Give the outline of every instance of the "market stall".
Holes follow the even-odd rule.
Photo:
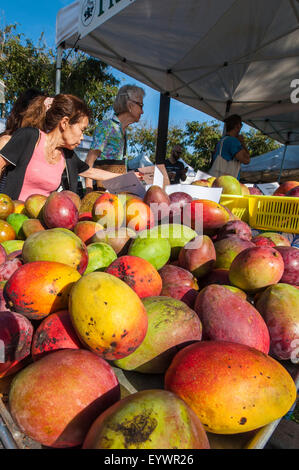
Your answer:
[[[112,2],[113,9],[108,2],[89,1],[91,15],[85,20],[86,2],[78,0],[58,12],[56,41],[58,49],[57,68],[57,92],[60,88],[61,56],[63,49],[78,49],[102,60],[110,65],[160,92],[161,96],[159,135],[157,146],[157,162],[163,161],[165,154],[169,104],[169,99],[176,99],[201,111],[219,120],[223,120],[229,114],[240,114],[244,122],[283,144],[297,144],[299,137],[298,71],[299,37],[298,31],[299,5],[295,0],[224,0],[178,2],[153,0],[122,1],[123,9],[120,2]],[[103,5],[103,11],[99,12],[99,5]]]
[[[299,186],[298,182],[278,187],[279,195],[254,195],[235,178],[228,176],[205,179],[203,185],[171,185],[161,165],[155,165],[141,183],[133,171],[104,182],[107,191],[93,191],[82,198],[68,190],[51,192],[48,196],[32,195],[22,202],[4,198],[6,203],[0,218],[14,230],[7,239],[0,241],[2,261],[2,311],[0,382],[0,438],[6,448],[166,449],[263,449],[282,418],[295,407],[299,383],[298,368],[299,252],[284,232],[299,234],[299,214],[298,197],[288,193]],[[296,56],[299,48],[297,3],[293,1],[225,1],[181,2],[146,0],[110,2],[86,0],[72,4],[59,12],[57,24],[58,63],[56,88],[59,92],[59,62],[63,48],[78,48],[101,59],[161,92],[161,103],[167,107],[170,96],[220,119],[233,112],[241,114],[246,122],[285,144],[298,143],[298,107],[290,93],[290,84],[296,72]],[[163,140],[167,126],[165,108],[161,110],[160,121],[165,124],[159,136]],[[163,157],[163,145],[157,145],[157,164]]]

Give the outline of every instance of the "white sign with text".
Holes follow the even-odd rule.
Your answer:
[[[279,186],[279,184],[278,182],[275,182],[271,183],[257,184],[257,186],[261,191],[263,194],[264,195],[269,195],[271,196]]]
[[[81,38],[85,37],[85,36],[128,6],[134,3],[137,0],[80,0],[79,11],[78,31]]]

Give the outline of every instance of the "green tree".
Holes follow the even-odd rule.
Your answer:
[[[220,123],[212,122],[210,125],[206,122],[191,121],[193,122],[187,122],[185,126],[185,133],[186,145],[191,148],[190,157],[186,157],[186,162],[196,170],[200,169],[204,171],[209,167],[212,155],[215,149],[217,143],[221,137]]]
[[[265,135],[261,132],[254,129],[250,129],[249,131],[244,134],[245,140],[246,145],[249,151],[252,158],[258,156],[276,149],[282,145]]]
[[[9,25],[0,31],[0,78],[5,82],[5,97],[6,101],[5,110],[6,115],[17,97],[28,88],[35,88],[40,89],[51,95],[55,94],[56,59],[54,51],[46,47],[42,33],[37,45],[20,33],[16,33],[17,25]],[[99,60],[88,56],[81,52],[77,53],[66,50],[63,56],[61,88],[61,93],[71,93],[85,100],[92,110],[93,114],[89,131],[91,133],[97,122],[102,119],[106,112],[111,109],[114,98],[117,92],[117,86],[119,82],[109,71],[108,66]]]

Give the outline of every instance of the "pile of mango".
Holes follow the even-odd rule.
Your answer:
[[[209,200],[193,199],[184,192],[168,195],[162,188],[151,186],[143,199],[132,194],[113,194],[97,191],[91,192],[81,200],[78,195],[69,191],[54,192],[48,197],[36,193],[24,201],[11,201],[7,195],[0,195],[0,360],[0,379],[12,378],[8,398],[8,407],[15,422],[22,432],[43,446],[109,449],[210,449],[209,433],[234,435],[258,429],[285,415],[295,402],[297,393],[294,381],[282,362],[299,362],[299,251],[282,235],[270,232],[254,237],[250,227],[220,204]],[[123,397],[118,371],[132,371],[142,377],[158,374],[164,378],[164,389],[149,389]]]

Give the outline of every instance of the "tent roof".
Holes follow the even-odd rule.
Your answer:
[[[296,88],[291,88],[292,81],[299,78],[298,64],[299,48],[299,0],[190,0],[186,1],[160,0],[137,0],[82,38],[79,34],[80,0],[58,11],[56,29],[56,46],[63,44],[66,49],[76,47],[92,56],[96,57],[156,90],[195,108],[219,120],[223,120],[227,114],[227,104],[231,102],[229,114],[236,113],[242,115],[243,121],[282,143],[299,144],[299,104],[291,103],[291,92],[299,98],[299,79]],[[97,0],[88,0],[91,4]]]
[[[283,146],[279,148],[256,157],[252,158],[250,163],[247,165],[241,165],[241,171],[247,172],[251,172],[262,171],[270,169],[274,171],[280,170],[282,162],[283,161],[283,170],[298,169],[299,165],[299,145],[295,145],[293,146]]]

